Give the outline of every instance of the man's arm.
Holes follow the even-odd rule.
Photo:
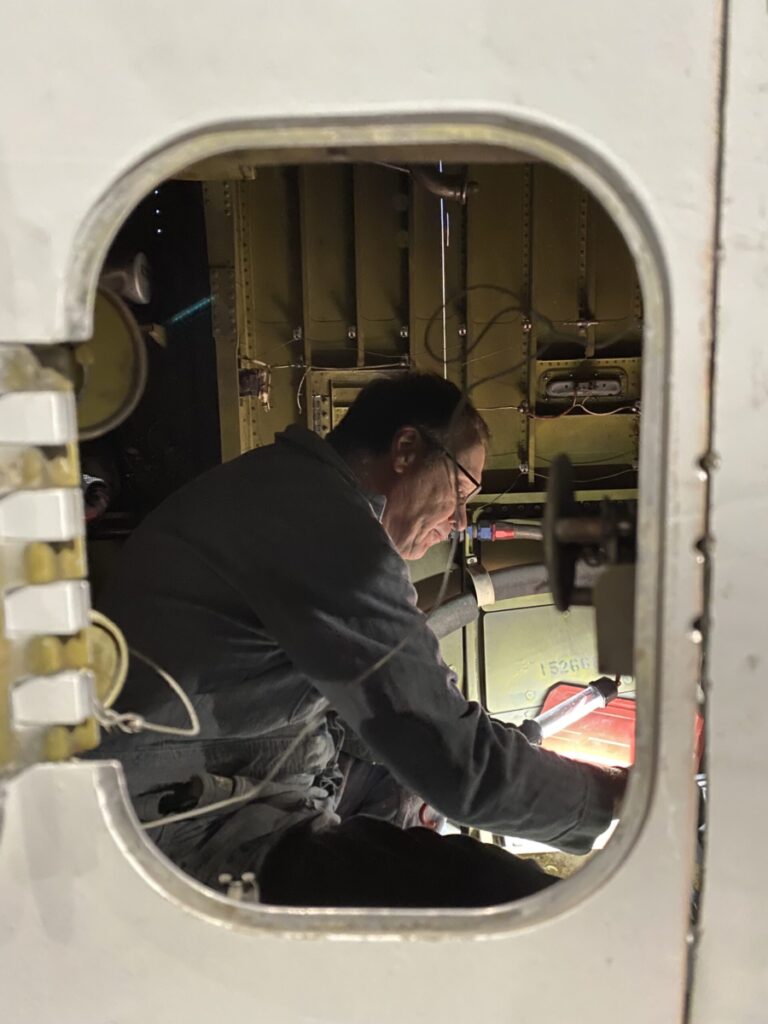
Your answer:
[[[334,508],[334,530],[313,546],[310,559],[305,549],[268,567],[252,597],[255,612],[293,662],[397,779],[453,821],[550,843],[570,852],[585,852],[610,822],[620,782],[610,774],[530,745],[518,730],[490,718],[477,703],[466,701],[454,684],[454,677],[440,657],[437,640],[416,605],[405,565],[389,543],[380,525],[353,500],[345,508]]]

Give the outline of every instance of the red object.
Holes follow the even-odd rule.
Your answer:
[[[586,717],[544,740],[542,744],[544,748],[574,759],[596,764],[624,767],[632,766],[635,759],[635,740],[636,702],[631,699],[618,697],[605,707],[590,712]],[[551,710],[563,701],[582,691],[584,687],[566,683],[559,683],[548,692],[540,713]],[[703,719],[697,713],[695,726],[696,764],[700,761],[703,744]]]
[[[508,524],[501,524],[493,523],[491,527],[491,537],[493,541],[502,540],[511,540],[517,538],[517,531],[516,527]]]

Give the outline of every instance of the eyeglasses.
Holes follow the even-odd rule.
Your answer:
[[[471,482],[473,486],[472,490],[467,493],[464,500],[468,501],[475,496],[481,491],[481,483],[446,449],[442,446],[440,446],[443,453],[455,467],[458,470]]]
[[[424,440],[435,448],[439,449],[444,456],[451,462],[453,466],[467,478],[472,483],[473,487],[464,498],[465,503],[481,491],[481,482],[476,479],[451,453],[447,448],[434,438],[419,428],[416,428]]]

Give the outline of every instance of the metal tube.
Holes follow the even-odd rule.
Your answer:
[[[494,586],[495,594],[498,601],[518,597],[550,593],[550,587],[546,567],[539,564],[508,567],[495,570],[489,574]],[[438,638],[442,638],[476,620],[480,614],[474,594],[465,593],[451,599],[430,613],[428,620],[431,628]],[[592,587],[598,575],[598,570],[583,563],[577,563],[576,576],[577,583]]]
[[[591,711],[605,706],[618,696],[619,678],[613,679],[601,677],[579,692],[531,721],[534,737],[533,741],[540,743],[543,739],[564,729],[587,716]]]
[[[596,688],[590,685],[581,692],[572,696],[555,707],[536,718],[543,739],[566,728],[585,717],[592,711],[605,706],[606,700],[602,693]]]
[[[430,192],[442,199],[454,201],[465,204],[469,195],[474,194],[477,190],[477,183],[466,179],[464,175],[450,175],[422,167],[415,166],[410,168],[411,176]]]
[[[507,521],[498,521],[491,523],[481,522],[467,526],[466,533],[470,538],[489,541],[508,540],[530,540],[541,541],[543,537],[542,527],[538,525],[523,524]]]

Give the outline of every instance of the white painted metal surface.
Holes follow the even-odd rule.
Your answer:
[[[89,623],[90,602],[87,583],[77,580],[58,580],[53,582],[15,588],[5,594],[3,604],[6,636],[42,634],[71,635],[85,628]]]
[[[48,391],[23,391],[0,395],[0,429],[5,444],[25,444],[62,445],[77,435],[74,403],[70,395],[62,392]]]
[[[768,807],[763,793],[768,766],[768,642],[766,589],[768,554],[764,525],[768,517],[768,356],[762,330],[768,292],[768,10],[763,3],[731,3],[726,87],[722,213],[714,410],[712,511],[713,561],[708,677],[708,835],[704,868],[704,904],[695,957],[692,1019],[697,1024],[762,1024],[768,1013],[768,879],[761,860],[768,836]]]
[[[17,684],[11,691],[11,709],[14,723],[23,726],[33,725],[57,724],[76,725],[92,715],[95,696],[94,677],[89,671],[70,669],[44,676],[30,677]]]
[[[143,841],[110,767],[65,765],[33,768],[7,784],[0,847],[0,989],[7,1018],[19,1022],[108,1020],[128,1024],[163,1018],[194,1024],[220,1018],[318,1022],[484,1019],[487,1024],[516,1017],[629,1024],[682,1020],[695,800],[691,766],[699,650],[692,641],[692,625],[702,612],[702,574],[693,546],[704,530],[705,484],[696,467],[706,447],[721,9],[715,0],[649,0],[644,4],[503,0],[365,4],[326,0],[292,9],[262,0],[222,0],[214,5],[107,0],[60,5],[6,0],[0,39],[0,340],[42,343],[88,335],[100,262],[120,220],[154,183],[192,159],[234,145],[333,145],[465,140],[524,148],[571,170],[601,198],[624,231],[640,268],[647,314],[638,624],[639,758],[623,821],[606,851],[573,880],[512,908],[460,914],[274,912],[237,907],[186,881]]]
[[[84,512],[82,491],[78,488],[47,488],[37,490],[17,491],[0,499],[0,536],[12,539],[33,539],[45,541],[66,541],[82,535],[84,531]]]

